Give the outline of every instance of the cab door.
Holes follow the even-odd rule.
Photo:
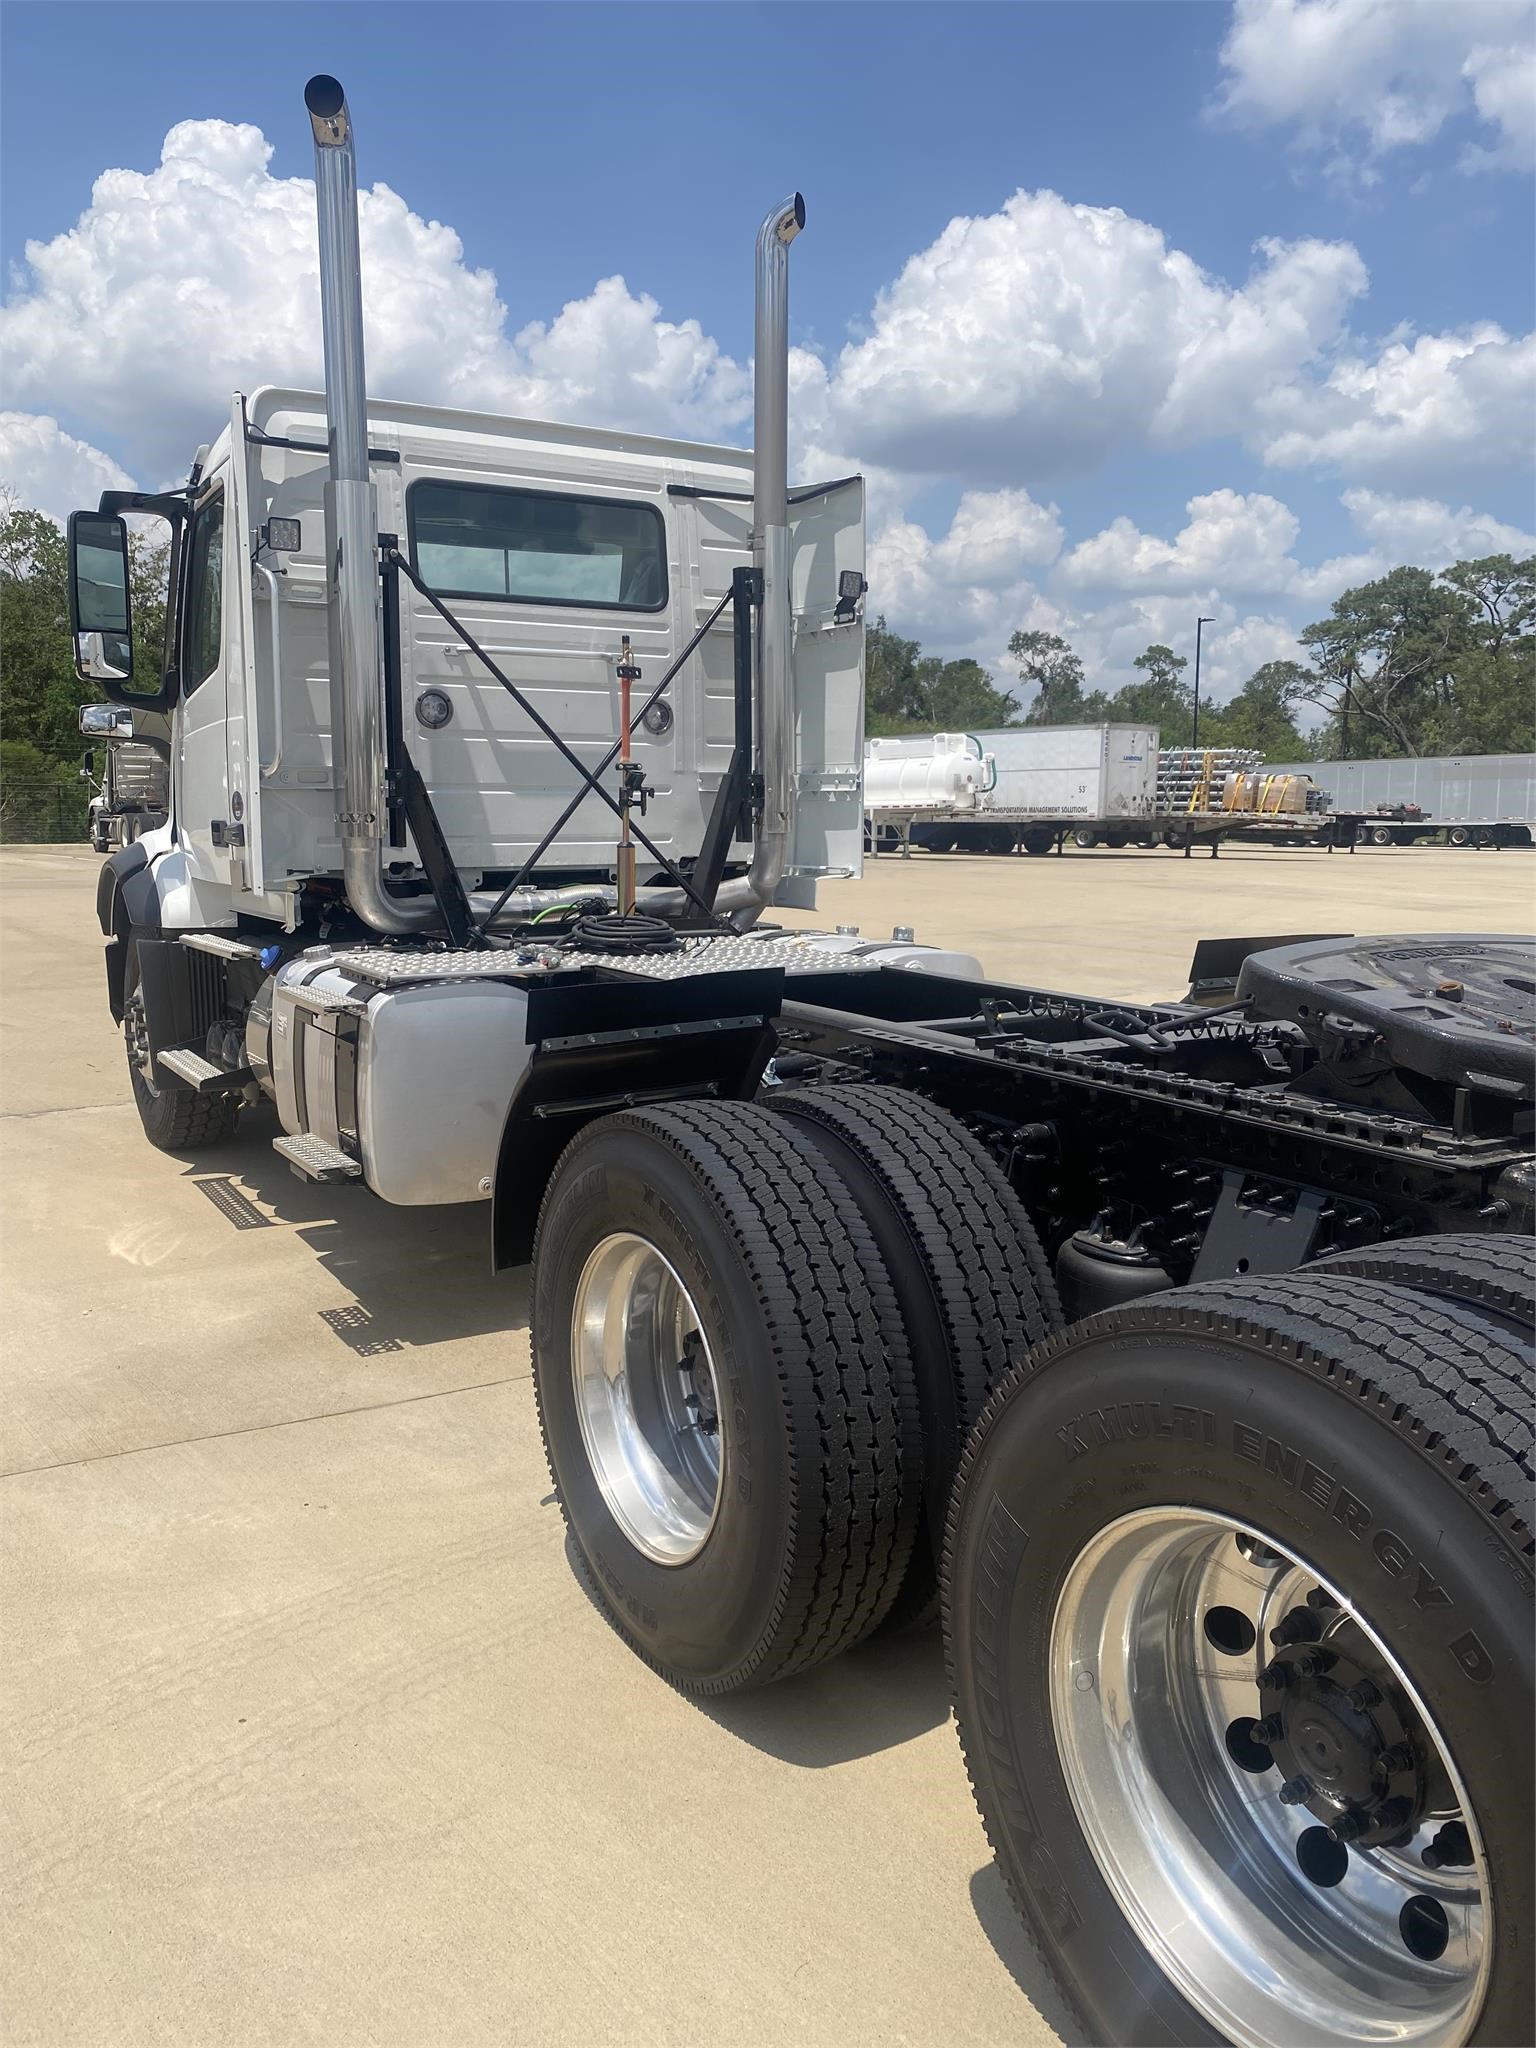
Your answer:
[[[796,713],[797,807],[787,872],[806,877],[860,875],[863,861],[864,624],[862,599],[841,597],[841,577],[854,571],[862,582],[864,563],[864,482],[857,477],[790,493],[791,583],[795,630],[793,660]]]
[[[222,466],[206,482],[194,505],[186,544],[185,591],[180,650],[180,699],[177,716],[177,830],[193,880],[228,885],[241,848],[230,843],[232,825],[238,839],[240,820],[230,818],[227,748],[227,658],[225,630],[229,556],[240,551],[229,530],[225,474]]]

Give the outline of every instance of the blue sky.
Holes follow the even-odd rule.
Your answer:
[[[1202,571],[1231,615],[1231,677],[1267,640],[1323,608],[1304,572],[1387,554],[1460,550],[1474,514],[1492,535],[1535,525],[1518,406],[1523,366],[1492,341],[1474,363],[1416,361],[1393,421],[1382,417],[1383,351],[1429,338],[1530,330],[1535,242],[1523,118],[1500,87],[1532,47],[1523,0],[1423,0],[1385,30],[1377,0],[1054,0],[1012,5],[171,5],[15,4],[2,15],[0,238],[15,325],[3,403],[151,482],[189,453],[151,435],[182,429],[163,390],[133,402],[131,352],[199,350],[176,311],[188,291],[258,292],[260,260],[219,271],[233,216],[144,200],[165,236],[139,234],[127,269],[104,207],[49,287],[27,268],[26,245],[71,235],[105,169],[151,174],[176,123],[253,124],[273,147],[266,180],[305,179],[311,168],[301,84],[316,69],[342,77],[358,124],[361,175],[461,238],[463,271],[491,270],[511,337],[617,276],[739,367],[750,357],[751,236],[762,211],[792,184],[806,192],[810,225],[792,257],[793,339],[830,371],[829,392],[803,406],[805,452],[850,457],[877,472],[874,525],[891,527],[885,608],[930,642],[994,657],[1016,612],[1073,629],[1115,669],[1138,631],[1204,608]],[[1075,308],[1085,292],[1145,320],[1149,355],[1214,319],[1242,359],[1159,411],[1133,389],[1137,335],[1082,340]],[[903,317],[881,323],[877,300],[959,215],[999,223],[992,254],[969,248],[908,283]],[[675,392],[662,417],[629,422],[739,439],[739,400],[716,365],[702,401]],[[1167,266],[1217,285],[1151,279],[1145,247],[1090,261],[1114,208],[1161,237]],[[1242,591],[1224,571],[1249,519],[1291,567]],[[1259,242],[1329,249],[1298,286],[1283,266],[1252,308],[1232,297],[1272,264]],[[1067,210],[1003,214],[1017,191],[1097,210],[1058,264]],[[15,467],[39,498],[81,458],[55,464],[33,428]],[[1057,516],[1016,559],[997,549],[1001,527],[1034,516],[1012,492]],[[90,276],[114,308],[93,338],[68,332]],[[452,322],[400,350],[400,374],[455,350]],[[592,401],[612,418],[645,406],[619,373]],[[1320,5],[1345,17],[1330,47],[1311,49],[1307,12]],[[1253,344],[1304,302],[1305,345]],[[565,396],[557,333],[530,391]],[[1330,379],[1343,359],[1371,417],[1357,424]],[[1227,492],[1205,515],[1178,558],[1188,500]],[[1082,356],[1066,392],[1046,359]],[[1249,419],[1299,379],[1262,433]],[[1119,519],[1149,545],[1101,543]],[[951,371],[962,358],[976,389],[957,398]],[[913,368],[932,332],[931,391]],[[1031,278],[1057,277],[1036,317]],[[1452,523],[1395,511],[1438,504]],[[1252,505],[1279,503],[1298,531]],[[948,529],[968,491],[974,517]]]

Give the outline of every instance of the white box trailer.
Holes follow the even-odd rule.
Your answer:
[[[1143,725],[1107,724],[1090,726],[1002,729],[974,734],[982,753],[993,756],[997,778],[983,808],[1012,817],[1100,820],[1149,817],[1155,811],[1159,732]]]

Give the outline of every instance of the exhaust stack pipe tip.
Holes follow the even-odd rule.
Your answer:
[[[350,131],[350,120],[344,92],[338,80],[327,74],[317,74],[308,81],[304,93],[305,104],[311,119],[314,140],[317,147],[339,147],[347,142]]]
[[[786,204],[775,226],[776,239],[787,246],[805,226],[806,212],[803,196],[797,190]]]

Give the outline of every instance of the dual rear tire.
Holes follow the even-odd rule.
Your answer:
[[[838,1086],[783,1096],[780,1105],[697,1103],[628,1111],[590,1124],[563,1154],[544,1198],[533,1255],[533,1375],[548,1458],[573,1545],[602,1612],[644,1659],[682,1689],[719,1695],[804,1671],[885,1626],[913,1624],[937,1614],[936,1553],[961,1444],[995,1383],[1062,1319],[1043,1254],[1009,1184],[981,1146],[950,1117],[902,1091]]]
[[[1528,2037],[1531,2005],[1532,1495],[1529,1240],[1437,1240],[1348,1256],[1281,1279],[1201,1285],[1090,1318],[1044,1346],[996,1392],[963,1460],[946,1547],[946,1626],[959,1730],[983,1820],[1013,1900],[1090,2041],[1500,2043]]]

